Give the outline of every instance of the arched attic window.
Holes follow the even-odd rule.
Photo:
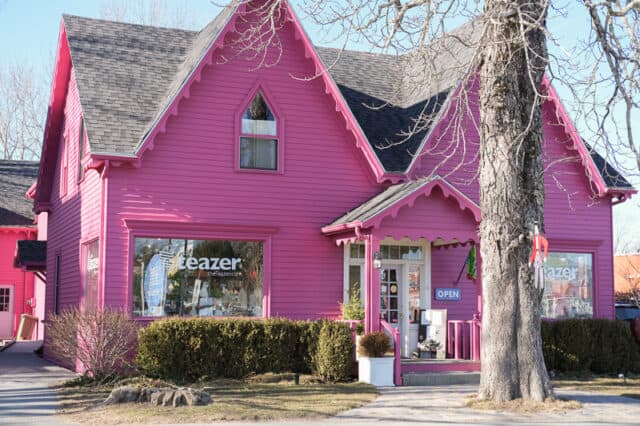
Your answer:
[[[278,128],[276,119],[264,97],[259,91],[258,91],[242,115],[241,123],[240,144],[240,169],[278,170]]]

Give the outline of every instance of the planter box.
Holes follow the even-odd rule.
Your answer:
[[[375,386],[394,386],[393,374],[394,362],[394,357],[371,358],[369,357],[360,356],[358,364],[359,381],[371,384]]]

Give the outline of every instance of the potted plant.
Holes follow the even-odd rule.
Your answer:
[[[393,376],[394,360],[394,356],[384,356],[391,348],[389,337],[383,332],[374,332],[363,335],[360,340],[358,348],[359,357],[358,364],[359,380],[377,386],[394,386]]]
[[[435,359],[437,356],[437,352],[440,347],[440,342],[433,339],[429,339],[418,343],[418,347],[420,358]]]

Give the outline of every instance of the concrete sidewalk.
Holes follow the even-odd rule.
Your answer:
[[[350,410],[330,419],[309,421],[268,422],[269,425],[288,425],[325,426],[339,424],[389,426],[401,424],[417,424],[450,426],[457,425],[564,425],[637,425],[640,418],[640,401],[633,399],[614,396],[561,390],[557,391],[558,396],[581,401],[584,408],[556,413],[519,414],[473,410],[465,407],[464,402],[467,396],[474,394],[477,390],[477,386],[463,385],[444,386],[385,388],[381,389],[381,396],[375,401],[363,407]],[[239,426],[257,424],[250,422],[227,422],[215,424]]]
[[[50,388],[50,384],[58,382],[74,377],[74,373],[50,363],[36,356],[33,352],[42,342],[18,342],[0,353],[0,425],[61,425],[55,419],[54,414],[58,404],[56,392]]]

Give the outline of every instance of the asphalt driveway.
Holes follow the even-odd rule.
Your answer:
[[[33,351],[39,343],[27,342],[19,342],[0,353],[0,425],[59,425],[54,415],[58,403],[55,390],[50,388],[50,384],[74,377],[74,373],[50,363],[36,356]]]

